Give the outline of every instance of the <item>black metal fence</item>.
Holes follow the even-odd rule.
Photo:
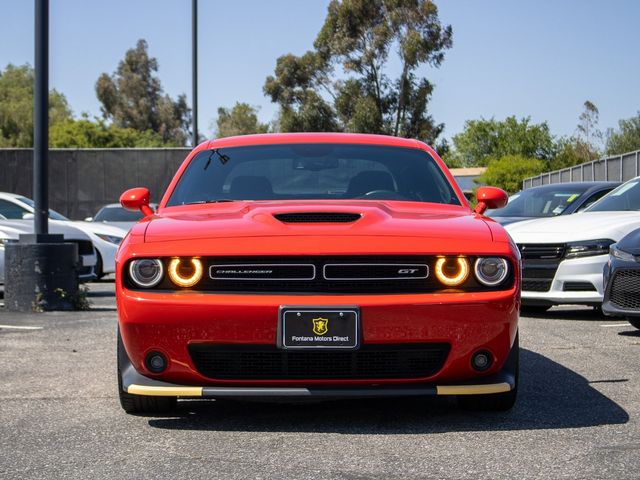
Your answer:
[[[137,186],[144,186],[150,188],[152,201],[157,202],[170,182],[178,167],[190,151],[184,148],[167,148],[165,149],[51,149],[49,159],[49,201],[51,208],[73,219],[80,219],[94,215],[99,208],[106,204],[117,202],[121,193],[125,190]],[[32,198],[33,151],[29,149],[0,149],[0,191],[20,194]]]
[[[541,185],[568,182],[595,181],[625,181],[640,175],[640,150],[619,155],[608,157],[567,168],[550,172],[544,173],[534,177],[527,178],[523,180],[523,189]]]

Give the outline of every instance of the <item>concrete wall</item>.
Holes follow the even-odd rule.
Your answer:
[[[122,192],[127,189],[138,186],[144,186],[150,189],[152,202],[158,202],[176,171],[190,150],[182,148],[162,149],[51,149],[49,157],[49,200],[51,208],[72,219],[81,219],[95,214],[99,208],[106,204],[117,202]],[[20,194],[32,198],[32,176],[33,154],[31,149],[0,149],[0,191]]]

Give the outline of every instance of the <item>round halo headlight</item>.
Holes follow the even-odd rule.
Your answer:
[[[453,287],[461,285],[468,278],[470,269],[469,262],[466,257],[461,256],[457,257],[439,257],[436,262],[435,267],[435,273],[438,280],[443,284],[447,286]]]
[[[203,268],[201,260],[197,258],[191,258],[189,262],[183,262],[183,260],[179,258],[173,258],[170,262],[168,268],[169,277],[173,283],[180,287],[188,288],[193,286],[199,282],[203,275]]]
[[[162,280],[164,269],[161,260],[157,259],[136,259],[131,262],[129,266],[129,275],[132,281],[138,286],[144,288],[151,288],[157,285]]]
[[[504,281],[508,274],[508,265],[507,260],[497,257],[481,257],[476,260],[474,270],[475,275],[479,282],[486,286],[496,286]]]

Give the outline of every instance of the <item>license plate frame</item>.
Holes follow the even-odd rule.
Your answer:
[[[280,306],[278,314],[277,343],[278,348],[290,350],[357,350],[361,343],[361,317],[359,307],[355,306]],[[323,329],[326,329],[325,333],[321,333]],[[325,319],[324,326],[322,324]]]

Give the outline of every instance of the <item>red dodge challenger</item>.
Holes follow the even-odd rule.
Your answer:
[[[149,190],[137,187],[121,195],[124,208],[141,210],[145,215],[122,242],[117,256],[118,352],[119,395],[122,406],[128,413],[163,412],[174,408],[178,398],[331,398],[387,396],[455,395],[464,407],[489,410],[508,410],[515,403],[518,378],[518,316],[520,300],[520,260],[517,248],[500,225],[481,215],[486,208],[502,208],[508,199],[502,190],[486,186],[478,189],[478,204],[473,211],[435,150],[418,141],[386,136],[323,133],[258,135],[218,139],[201,144],[190,153],[171,182],[155,213],[149,206]]]

